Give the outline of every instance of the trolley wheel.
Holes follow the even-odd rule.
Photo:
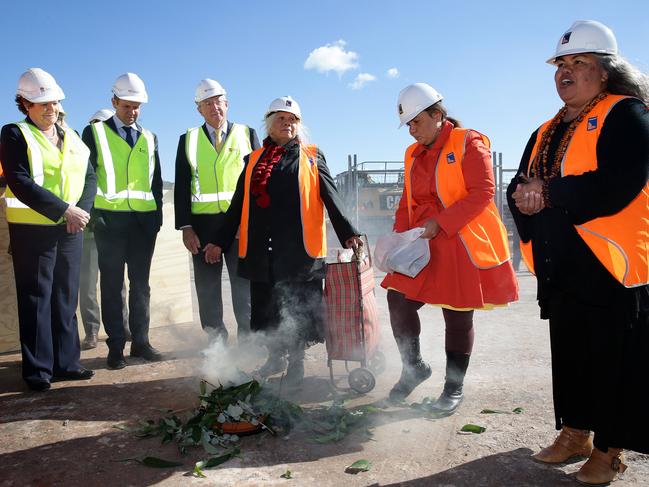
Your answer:
[[[355,391],[362,394],[370,392],[375,387],[376,381],[374,376],[370,370],[363,368],[356,368],[349,373],[348,380],[350,387]]]
[[[384,354],[380,351],[376,350],[373,355],[369,358],[367,366],[374,374],[378,375],[384,372],[386,368],[386,359]]]

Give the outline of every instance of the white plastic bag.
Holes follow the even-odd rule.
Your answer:
[[[405,232],[385,234],[377,239],[376,247],[374,253],[374,263],[379,269],[389,273],[396,272],[406,275],[410,277],[414,277],[427,265],[430,259],[429,240],[419,238],[426,229],[419,227]]]

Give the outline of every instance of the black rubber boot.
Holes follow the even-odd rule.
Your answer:
[[[463,384],[465,375],[469,364],[470,354],[466,354],[458,352],[447,352],[446,376],[444,388],[442,393],[435,403],[432,404],[432,409],[439,413],[446,415],[451,415],[456,411],[463,399]]]
[[[399,381],[394,385],[389,394],[390,401],[402,401],[406,397],[421,383],[430,377],[432,372],[430,367],[421,357],[419,336],[414,338],[396,338],[397,343],[402,359],[402,372]]]
[[[286,348],[281,345],[278,340],[272,340],[267,343],[268,357],[265,363],[252,374],[257,375],[264,379],[277,374],[282,373],[286,370],[287,365],[286,354]]]
[[[284,380],[287,386],[298,386],[302,384],[304,377],[304,366],[305,348],[304,343],[300,342],[289,351],[288,362],[288,366]]]

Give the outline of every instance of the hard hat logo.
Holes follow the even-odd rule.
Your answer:
[[[561,42],[561,44],[565,44],[569,43],[570,37],[572,33],[573,32],[566,32],[563,36]]]
[[[398,106],[398,111],[399,115],[403,115],[404,111],[403,110],[402,104],[399,103]]]
[[[287,107],[291,107],[292,105],[292,101],[288,100],[286,100],[286,105]]]

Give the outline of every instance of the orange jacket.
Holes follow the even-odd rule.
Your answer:
[[[486,269],[498,266],[509,260],[510,256],[506,229],[501,220],[494,202],[490,201],[487,207],[475,218],[459,231],[459,235],[474,266],[481,269]],[[453,128],[448,139],[441,150],[439,159],[436,166],[436,177],[437,193],[442,204],[445,208],[468,195],[462,171],[462,162],[465,151],[465,142],[469,129],[461,128]],[[408,147],[405,154],[405,166],[404,183],[409,219],[412,219],[411,172],[414,160],[412,153],[419,143],[415,143]],[[490,144],[487,137],[482,135],[488,148]]]
[[[649,180],[642,190],[631,203],[614,215],[596,218],[583,224],[574,226],[578,233],[605,268],[625,287],[634,287],[649,284]],[[576,129],[564,156],[561,167],[561,176],[577,175],[597,170],[597,142],[606,117],[615,104],[628,97],[619,95],[609,95],[592,109]],[[528,166],[528,174],[532,163],[536,156],[541,138],[551,121],[547,121],[540,127]],[[533,259],[531,242],[521,243],[522,255],[529,268],[533,271]]]
[[[324,205],[320,197],[320,188],[316,158],[317,150],[315,145],[305,146],[300,146],[300,156],[298,178],[299,178],[300,204],[304,246],[308,255],[313,258],[320,258],[325,257],[327,252],[324,210]],[[261,148],[250,153],[248,164],[246,168],[244,184],[244,192],[241,216],[239,240],[239,257],[243,258],[247,255],[251,181],[254,168],[265,149]]]

